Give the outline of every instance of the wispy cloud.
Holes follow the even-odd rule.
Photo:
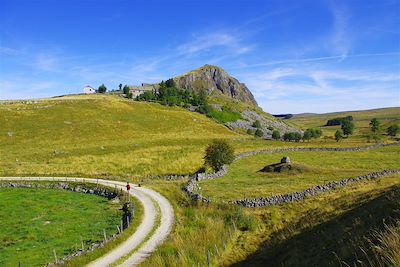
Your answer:
[[[351,46],[351,40],[352,38],[349,33],[349,27],[350,13],[348,9],[343,5],[339,6],[336,2],[332,2],[333,23],[332,44],[333,50],[335,54],[339,53],[342,58],[346,58],[347,55]]]

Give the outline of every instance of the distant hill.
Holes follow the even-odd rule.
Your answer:
[[[308,113],[300,114],[295,114],[288,122],[293,124],[300,128],[305,129],[313,127],[321,127],[326,135],[330,135],[332,136],[335,131],[341,127],[339,126],[326,126],[326,122],[331,119],[339,118],[341,117],[352,116],[356,127],[356,131],[354,137],[364,138],[366,134],[370,134],[370,128],[369,124],[372,119],[375,118],[379,119],[384,133],[387,127],[393,124],[400,124],[400,107],[390,107],[388,108],[383,108],[366,110],[354,111],[348,111],[319,114]]]

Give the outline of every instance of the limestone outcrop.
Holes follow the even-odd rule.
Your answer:
[[[225,71],[221,68],[216,66],[210,65],[204,65],[204,66],[192,71],[186,73],[182,75],[175,77],[174,80],[178,88],[179,88],[191,91],[196,91],[205,90],[209,94],[216,90],[219,91],[225,95],[237,100],[258,106],[254,97],[250,91],[243,82],[242,84],[236,79],[231,76]]]

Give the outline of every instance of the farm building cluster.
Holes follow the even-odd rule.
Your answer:
[[[141,85],[137,86],[133,85],[129,85],[130,93],[132,94],[132,98],[135,98],[140,95],[147,91],[157,91],[158,89],[158,84],[152,84],[142,83]],[[83,93],[86,94],[93,94],[97,92],[94,88],[88,85],[83,88]]]

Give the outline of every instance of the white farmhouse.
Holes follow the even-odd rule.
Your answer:
[[[96,93],[96,90],[90,86],[85,86],[83,89],[83,93],[86,94],[92,94]]]

